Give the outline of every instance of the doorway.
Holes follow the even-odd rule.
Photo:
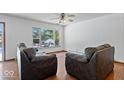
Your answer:
[[[5,23],[4,22],[0,22],[0,61],[4,61],[5,59]]]

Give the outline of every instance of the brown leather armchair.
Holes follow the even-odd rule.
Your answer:
[[[19,46],[18,44],[17,59],[18,64],[20,79],[23,80],[37,80],[44,79],[52,75],[55,75],[57,71],[57,58],[55,54],[48,55],[36,56],[36,53],[37,49],[33,48],[28,48],[22,44],[20,44]]]
[[[77,78],[77,79],[86,80],[100,80],[105,79],[108,74],[113,70],[114,64],[113,66],[114,58],[114,47],[112,47],[108,44],[106,44],[96,47],[89,47],[85,49],[85,55],[79,55],[75,53],[76,54],[72,53],[67,53],[66,56],[66,60],[65,64],[68,75],[69,74]]]

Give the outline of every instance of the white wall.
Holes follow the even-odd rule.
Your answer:
[[[124,15],[122,14],[113,14],[109,15],[93,19],[76,23],[70,25],[65,28],[65,49],[69,50],[84,51],[85,48],[89,46],[95,46],[106,43],[110,43],[111,45],[115,46],[115,60],[124,62]]]
[[[27,46],[30,47],[33,45],[32,36],[32,27],[47,27],[49,29],[55,29],[59,31],[60,33],[60,43],[61,47],[48,49],[43,50],[43,51],[48,52],[56,51],[61,50],[63,50],[63,36],[64,32],[63,31],[63,27],[56,25],[49,24],[35,21],[29,20],[24,19],[16,17],[8,16],[0,14],[0,20],[1,22],[5,22],[6,30],[6,57],[7,61],[9,59],[15,58],[16,56],[16,47],[18,43],[22,42],[26,43]]]

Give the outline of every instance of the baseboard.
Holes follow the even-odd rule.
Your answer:
[[[11,58],[13,59],[9,59],[5,60],[5,62],[12,61],[16,60],[16,58]]]
[[[115,60],[114,62],[116,63],[120,63],[124,64],[124,61],[119,61]]]

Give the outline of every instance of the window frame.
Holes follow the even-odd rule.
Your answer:
[[[53,48],[60,47],[60,35],[59,31],[55,29],[41,28],[36,27],[32,27],[32,31],[33,45],[34,47],[47,48]],[[52,40],[56,41],[55,37],[56,39],[55,34],[57,31],[58,33],[59,40],[58,38],[59,42],[57,46],[55,42],[55,46],[49,47],[51,46],[47,47],[42,47],[41,44],[42,46],[42,41],[45,41],[43,40],[42,39],[42,32],[47,31],[48,30],[52,30],[54,34],[54,38],[53,36],[54,39]],[[39,38],[34,38],[33,35],[33,28],[38,29],[40,29],[38,33],[39,37],[38,35]],[[39,39],[39,43],[37,45],[37,42],[35,46],[34,39]]]

